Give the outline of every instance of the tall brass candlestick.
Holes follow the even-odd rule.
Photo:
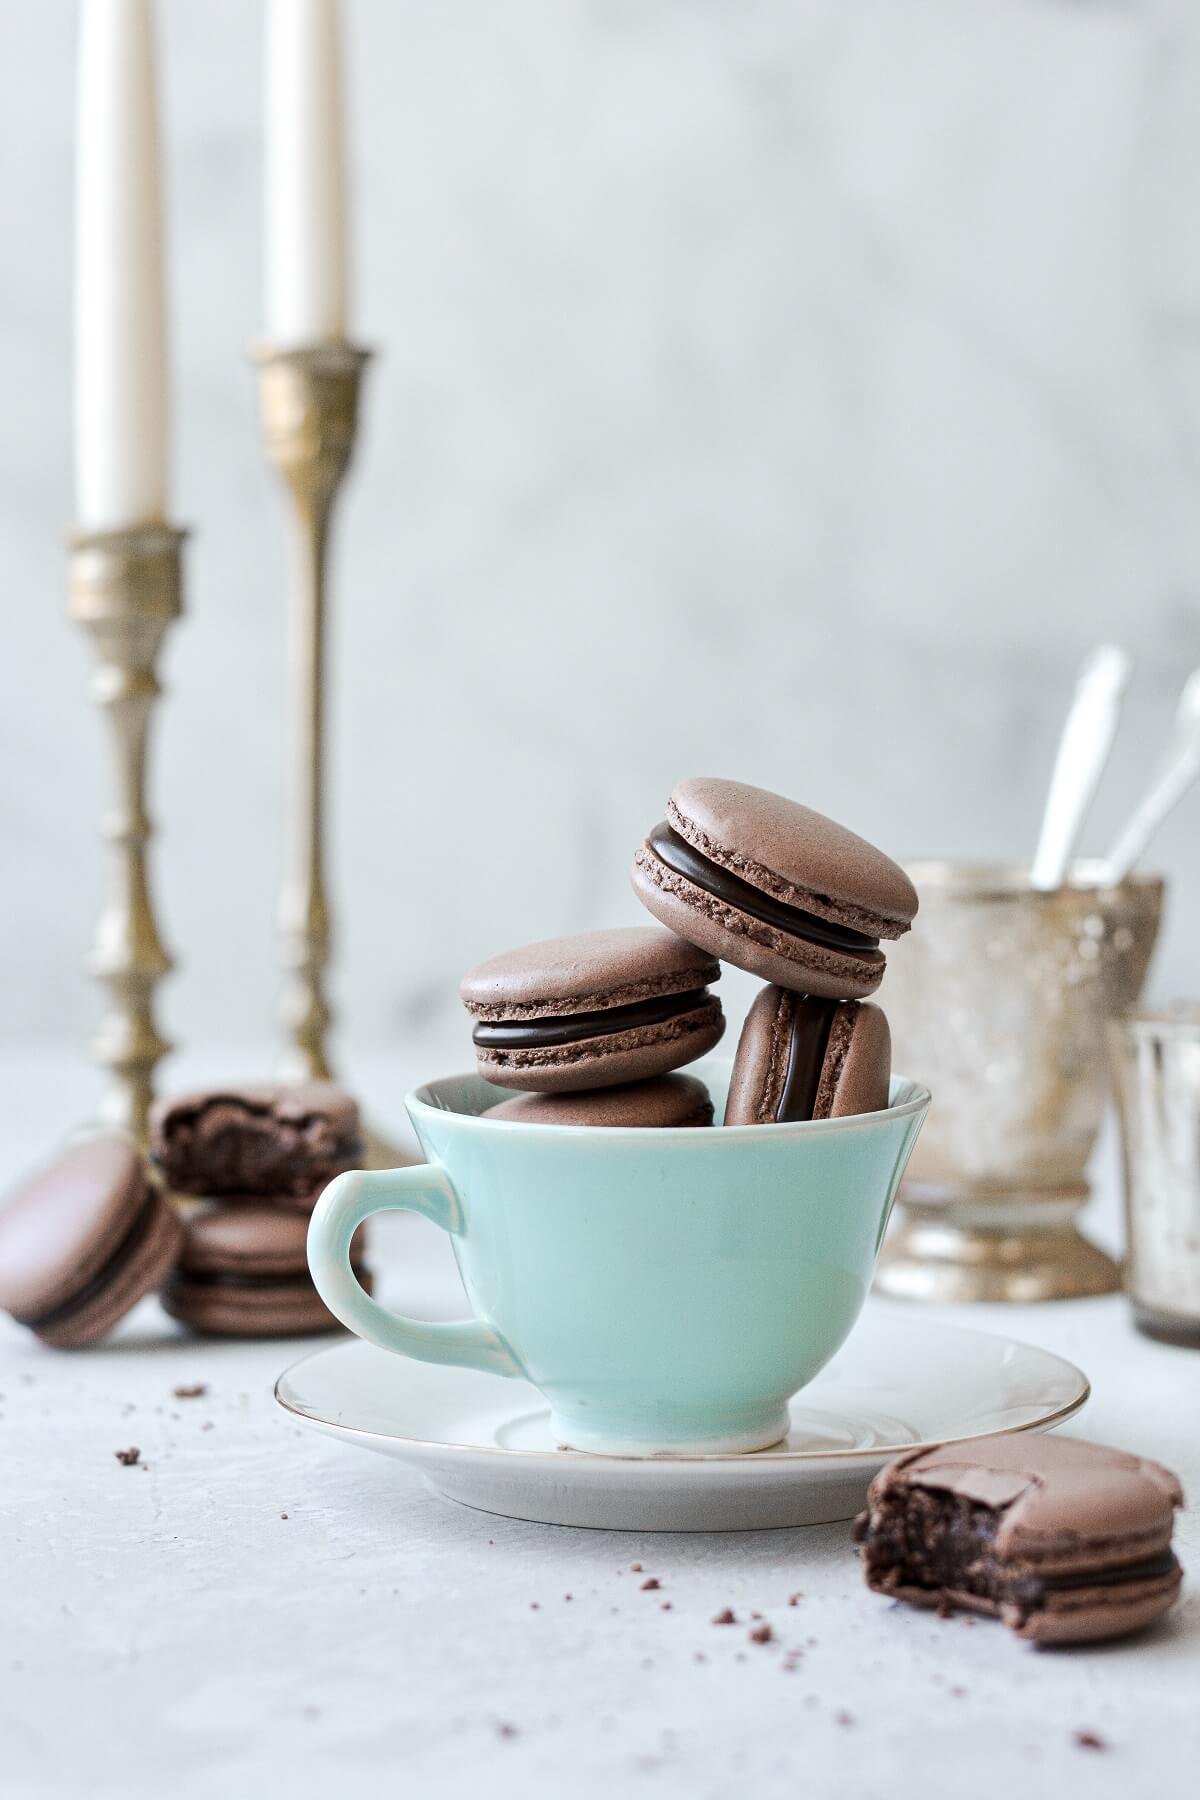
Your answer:
[[[326,1039],[332,1015],[325,984],[332,943],[332,923],[325,879],[324,819],[326,574],[330,524],[335,500],[351,459],[357,427],[360,384],[368,353],[345,344],[327,343],[310,348],[258,351],[261,417],[268,454],[285,482],[291,501],[293,544],[292,670],[295,705],[294,810],[290,868],[281,894],[280,925],[286,980],[283,1015],[291,1047],[286,1073],[298,1079],[331,1079]],[[368,1131],[368,1161],[385,1167],[405,1159]]]
[[[283,1013],[292,1048],[288,1073],[298,1078],[328,1079],[332,1076],[325,1041],[332,1014],[324,989],[332,935],[324,869],[326,561],[333,504],[351,458],[357,426],[359,390],[367,353],[344,345],[330,344],[308,348],[259,352],[261,419],[268,453],[285,482],[292,502],[294,589],[292,641],[296,728],[292,862],[280,900],[280,925],[287,982]]]
[[[113,1083],[102,1103],[102,1115],[144,1141],[155,1066],[171,1046],[158,1033],[153,1010],[154,989],[173,964],[159,937],[149,886],[146,849],[153,828],[146,809],[147,738],[151,711],[160,692],[155,669],[163,634],[181,610],[181,547],[185,533],[163,524],[114,531],[79,531],[70,536],[69,615],[91,635],[98,660],[92,691],[111,719],[116,752],[117,802],[100,826],[114,851],[111,895],[99,918],[89,968],[110,992],[110,1004],[94,1044],[96,1059],[113,1073]]]

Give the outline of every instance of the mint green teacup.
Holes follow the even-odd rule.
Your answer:
[[[343,1173],[325,1190],[312,1217],[307,1248],[314,1281],[330,1310],[361,1337],[401,1355],[526,1377],[547,1397],[557,1440],[582,1450],[611,1453],[696,1455],[762,1449],[787,1434],[787,1400],[814,1377],[844,1342],[863,1304],[894,1196],[929,1103],[928,1090],[901,1076],[893,1077],[888,1110],[839,1120],[720,1129],[616,1129],[555,1127],[479,1117],[507,1095],[473,1074],[428,1082],[405,1101],[428,1164],[399,1170]],[[348,1251],[355,1229],[373,1213],[389,1208],[418,1212],[449,1233],[475,1319],[453,1324],[423,1322],[391,1313],[364,1292],[351,1270]],[[728,1061],[695,1064],[721,1115],[729,1077]]]

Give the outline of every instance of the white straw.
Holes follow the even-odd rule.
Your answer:
[[[1048,891],[1063,886],[1080,832],[1113,741],[1119,717],[1121,701],[1132,667],[1129,657],[1116,645],[1100,645],[1086,660],[1078,678],[1074,699],[1061,737],[1031,876],[1032,887]]]
[[[1105,859],[1104,880],[1113,886],[1126,876],[1143,854],[1153,834],[1200,774],[1200,669],[1187,679],[1178,704],[1171,742],[1145,794]]]

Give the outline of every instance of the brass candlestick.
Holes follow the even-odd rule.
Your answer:
[[[283,1016],[291,1047],[285,1073],[297,1079],[332,1079],[326,1041],[332,1015],[325,984],[332,943],[332,927],[324,864],[326,572],[330,525],[335,500],[351,459],[357,429],[360,386],[368,352],[344,344],[330,343],[309,347],[257,352],[261,417],[268,455],[285,483],[291,501],[294,585],[292,616],[292,668],[296,709],[292,862],[281,895],[279,920],[286,981]],[[368,1160],[374,1166],[393,1166],[405,1158],[368,1131]]]
[[[115,1078],[101,1108],[103,1118],[120,1125],[144,1143],[155,1066],[171,1046],[158,1033],[153,1010],[154,989],[172,965],[158,932],[148,881],[145,851],[153,828],[146,810],[146,758],[150,713],[160,692],[155,667],[163,635],[181,610],[181,530],[158,524],[115,531],[79,531],[70,536],[69,615],[92,635],[98,661],[92,691],[111,719],[116,750],[117,804],[100,825],[114,852],[112,889],[98,922],[89,969],[109,989],[110,1003],[95,1042],[95,1057]]]

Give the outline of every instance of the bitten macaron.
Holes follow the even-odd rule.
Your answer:
[[[720,1001],[707,990],[721,973],[714,957],[671,931],[650,926],[591,931],[532,944],[482,962],[463,979],[459,994],[473,1021],[473,1040],[480,1076],[501,1086],[537,1092],[559,1092],[609,1087],[666,1073],[708,1052],[720,1040],[725,1026]]]
[[[728,1126],[829,1119],[885,1109],[888,1103],[891,1065],[891,1033],[884,1013],[874,1003],[808,998],[773,985],[762,988],[747,1014],[734,1060],[724,1122]]]
[[[599,1128],[635,1129],[694,1128],[712,1125],[714,1110],[706,1085],[694,1077],[677,1073],[633,1083],[577,1093],[550,1094],[522,1093],[487,1110],[486,1118],[529,1124]]]
[[[660,922],[712,955],[795,992],[837,999],[864,999],[877,989],[886,964],[879,940],[897,938],[909,929],[918,905],[916,892],[901,868],[877,848],[830,819],[785,797],[737,781],[694,777],[679,783],[671,792],[665,820],[654,827],[635,856],[631,880],[641,901]]]
[[[1068,1644],[1116,1637],[1140,1628],[1166,1612],[1177,1597],[1183,1576],[1171,1546],[1174,1512],[1184,1501],[1178,1478],[1159,1463],[1112,1448],[1069,1438],[1018,1433],[943,1445],[902,1456],[875,1475],[868,1493],[868,1509],[855,1524],[867,1585],[879,1594],[925,1606],[960,1607],[996,1616],[1020,1637],[1044,1644]]]
[[[195,1331],[217,1335],[255,1337],[312,1333],[338,1328],[338,1323],[321,1300],[312,1281],[307,1262],[308,1220],[302,1211],[243,1200],[199,1209],[189,1217],[182,1251],[161,1296],[166,1312]],[[363,1266],[361,1245],[356,1242],[351,1262],[362,1285],[370,1291],[370,1278]]]
[[[362,1152],[359,1112],[354,1099],[332,1083],[315,1081],[290,1084],[254,1084],[218,1087],[165,1099],[153,1108],[150,1125],[151,1155],[175,1193],[208,1198],[255,1197],[312,1206],[334,1176],[356,1165]]]
[[[84,1347],[99,1341],[144,1297],[157,1289],[179,1253],[184,1228],[132,1142],[118,1133],[101,1133],[72,1144],[13,1193],[0,1211],[0,1306],[47,1343],[64,1348]]]

